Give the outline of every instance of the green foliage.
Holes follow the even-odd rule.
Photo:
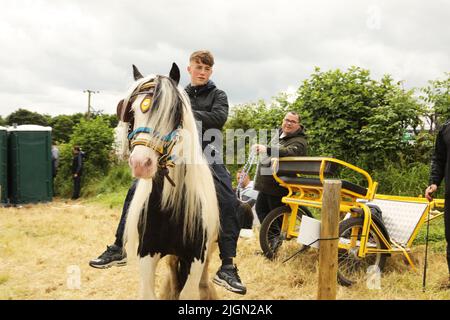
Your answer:
[[[107,172],[110,162],[110,153],[112,149],[113,137],[113,129],[109,127],[109,123],[100,117],[89,121],[82,119],[79,124],[75,126],[74,131],[69,142],[72,146],[79,145],[86,154],[85,166],[86,170],[85,171],[87,175],[94,176],[104,174]]]
[[[83,196],[87,194],[89,188],[85,188],[90,184],[98,184],[100,178],[106,176],[111,165],[114,161],[111,154],[113,139],[113,129],[109,127],[109,123],[99,116],[98,118],[88,121],[83,119],[74,127],[74,131],[70,138],[69,143],[63,143],[59,145],[60,157],[58,174],[56,180],[56,185],[55,190],[58,195],[65,197],[70,196],[73,187],[72,174],[71,170],[73,155],[72,150],[75,145],[80,146],[85,155],[83,160],[82,191]]]
[[[426,164],[431,164],[431,156],[434,150],[435,135],[427,131],[420,131],[414,138],[413,142],[408,144],[403,151],[403,157],[407,163],[418,162]]]
[[[430,168],[429,164],[419,163],[413,163],[407,164],[402,161],[398,162],[392,163],[387,163],[384,168],[378,169],[372,172],[370,172],[373,179],[379,183],[377,193],[385,194],[409,196],[417,197],[418,196],[423,196],[425,190],[428,185],[428,183]],[[437,197],[443,197],[443,188],[440,188]]]
[[[61,143],[68,143],[70,139],[71,134],[72,134],[75,123],[72,118],[72,117],[65,115],[59,115],[57,116],[52,118],[50,124],[52,128],[52,136],[54,141]]]
[[[430,221],[430,225],[428,237],[428,241],[431,243],[436,242],[442,242],[442,244],[445,244],[445,234],[443,221],[443,217],[441,217],[434,220]],[[417,236],[413,243],[413,245],[425,244],[426,240],[427,224],[425,223],[420,230],[420,231]],[[443,250],[439,250],[437,251],[445,252],[445,248],[444,246]]]
[[[421,99],[425,101],[428,105],[429,109],[428,110],[427,116],[431,123],[431,131],[434,131],[436,124],[438,127],[450,119],[450,72],[445,73],[446,78],[442,80],[429,80],[429,85],[420,91],[425,94],[421,96]]]
[[[116,114],[100,114],[95,116],[92,118],[96,118],[98,117],[102,118],[106,121],[107,121],[109,125],[111,128],[115,128],[118,124],[118,119]]]
[[[48,126],[50,122],[51,117],[48,115],[41,115],[41,114],[24,109],[18,109],[18,110],[10,114],[6,119],[6,123],[11,126],[14,124],[21,125],[28,124],[44,126]]]
[[[0,126],[6,126],[7,124],[6,120],[2,118],[4,117],[0,116]]]
[[[264,101],[261,100],[255,103],[244,104],[235,106],[224,128],[225,129],[242,129],[245,131],[249,129],[273,129],[281,126],[281,122],[286,112],[286,107],[274,104],[267,106]]]
[[[304,81],[298,90],[298,97],[291,108],[301,114],[303,123],[308,131],[310,150],[311,155],[332,156],[354,164],[357,163],[369,170],[382,167],[386,161],[395,161],[403,151],[408,148],[408,143],[404,141],[403,136],[408,127],[416,128],[419,123],[422,108],[413,97],[413,91],[403,91],[398,84],[394,84],[391,76],[385,76],[379,81],[371,80],[369,71],[356,67],[351,67],[346,73],[339,70],[321,72],[318,67],[310,78]]]
[[[67,144],[61,143],[63,144],[58,145],[59,153],[59,165],[57,175],[55,179],[55,185],[54,187],[56,195],[64,197],[70,197],[72,193],[73,189],[73,184],[71,171],[72,161],[72,145],[65,143]]]
[[[108,172],[105,176],[98,177],[93,183],[89,183],[86,187],[84,191],[84,195],[89,196],[97,196],[101,195],[115,192],[123,190],[124,188],[127,189],[130,187],[132,180],[131,171],[129,167],[127,162],[122,162],[116,165],[111,166]]]

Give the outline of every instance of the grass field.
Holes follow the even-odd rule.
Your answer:
[[[112,244],[120,212],[120,201],[101,197],[85,201],[69,201],[57,200],[49,204],[27,205],[21,208],[0,208],[0,299],[136,299],[138,295],[138,273],[136,259],[131,260],[128,266],[103,270],[94,269],[88,266],[88,261],[103,252],[107,244]],[[239,239],[237,261],[242,280],[247,285],[248,293],[244,296],[233,294],[220,287],[216,287],[219,297],[224,300],[239,299],[315,299],[317,292],[317,277],[318,253],[312,249],[286,263],[268,261],[256,252],[260,251],[258,240]],[[422,293],[422,277],[424,246],[420,244],[413,249],[413,257],[421,271],[415,272],[406,264],[400,254],[389,258],[381,282],[381,290],[368,289],[365,283],[348,288],[338,287],[337,299],[450,299],[450,290],[439,290],[439,283],[448,274],[444,253],[445,241],[437,241],[430,244],[429,264],[426,293]],[[165,264],[161,263],[158,269],[157,291],[166,272]],[[220,265],[218,254],[216,254],[210,268],[211,277]],[[432,229],[443,231],[441,219],[433,223]],[[80,283],[76,281],[79,273]]]

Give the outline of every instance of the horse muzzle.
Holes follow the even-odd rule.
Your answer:
[[[129,160],[129,164],[132,171],[132,175],[136,178],[149,179],[153,178],[157,170],[157,156],[150,156],[147,154],[143,154],[140,152],[135,152],[137,148],[135,148],[130,156]]]

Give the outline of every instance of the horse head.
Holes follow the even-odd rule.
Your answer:
[[[179,138],[179,132],[182,128],[184,107],[182,95],[178,87],[180,72],[178,67],[174,62],[168,76],[157,75],[143,76],[133,64],[133,74],[135,82],[124,99],[119,102],[117,109],[117,115],[122,122],[130,123],[130,128],[128,135],[131,151],[129,162],[134,177],[138,178],[151,179],[159,168],[167,171],[167,167],[173,165],[172,150]]]

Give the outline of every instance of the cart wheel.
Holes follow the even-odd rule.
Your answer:
[[[302,249],[303,245],[299,244],[295,240],[290,242],[289,244],[285,243],[288,239],[287,238],[286,230],[282,230],[283,217],[289,218],[291,212],[291,208],[287,206],[279,207],[271,211],[264,219],[261,225],[259,239],[261,248],[264,254],[268,259],[272,260],[276,258],[284,260],[298,251]],[[299,230],[302,217],[302,215],[311,215],[307,209],[300,206],[297,213],[296,228],[297,232]],[[284,250],[280,250],[282,245]]]
[[[351,240],[352,229],[357,230],[356,242],[354,247],[347,249],[339,248],[338,253],[338,282],[344,286],[350,286],[358,282],[365,280],[369,266],[375,266],[379,268],[380,272],[383,270],[386,260],[386,254],[378,253],[368,254],[363,258],[358,257],[358,253],[360,246],[360,242],[363,225],[363,217],[358,217],[356,218],[350,218],[342,221],[339,226],[339,230],[340,238],[339,243],[350,244]],[[367,247],[383,249],[385,245],[373,229],[370,229]]]

